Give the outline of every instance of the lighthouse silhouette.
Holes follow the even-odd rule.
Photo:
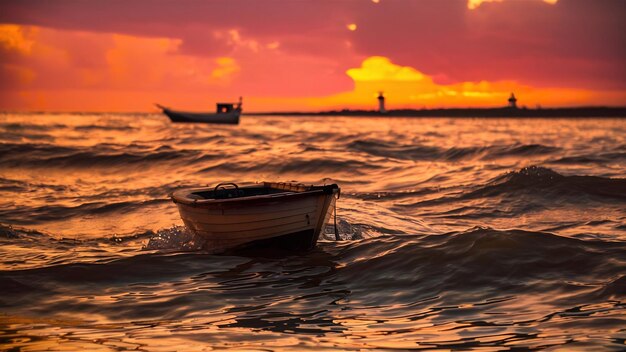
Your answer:
[[[379,102],[379,112],[382,113],[386,113],[385,104],[385,98],[383,95],[383,91],[379,92],[378,98],[377,98]]]
[[[509,103],[508,107],[512,109],[516,109],[517,107],[517,99],[514,94],[515,93],[511,93],[510,98],[509,96],[508,103]]]

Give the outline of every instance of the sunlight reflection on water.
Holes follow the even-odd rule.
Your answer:
[[[243,117],[240,126],[170,124],[163,116],[104,114],[0,114],[0,259],[1,348],[77,350],[204,350],[208,348],[242,350],[337,350],[425,349],[464,350],[550,349],[623,350],[624,303],[626,256],[626,125],[623,119],[484,119]],[[185,229],[167,194],[176,188],[226,182],[249,183],[266,180],[340,184],[342,192],[338,210],[338,228],[343,241],[335,242],[332,228],[314,251],[303,253],[251,253],[215,256],[198,250],[201,246]]]

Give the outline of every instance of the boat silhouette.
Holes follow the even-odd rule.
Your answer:
[[[210,123],[217,124],[238,124],[240,115],[242,110],[242,98],[240,97],[238,103],[216,103],[216,113],[204,112],[193,112],[176,110],[163,106],[159,104],[155,104],[165,115],[169,117],[172,122]]]

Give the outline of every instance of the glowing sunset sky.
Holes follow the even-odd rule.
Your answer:
[[[154,102],[187,110],[212,110],[216,101],[232,101],[243,95],[245,111],[314,110],[350,108],[375,108],[377,91],[385,91],[388,108],[430,107],[502,106],[512,91],[518,96],[520,105],[534,106],[626,105],[626,1],[614,0],[351,0],[339,1],[311,0],[294,1],[284,0],[173,1],[155,0],[68,1],[0,0],[0,110],[115,111],[152,111]]]

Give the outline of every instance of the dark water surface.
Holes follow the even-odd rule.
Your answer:
[[[354,350],[417,349],[498,351],[503,350],[626,350],[626,119],[423,119],[244,117],[240,126],[172,124],[160,115],[80,114],[0,114],[0,349],[50,350]],[[342,188],[337,220],[343,241],[335,241],[331,229],[315,250],[304,254],[255,252],[232,255],[210,255],[198,249],[202,242],[186,232],[168,193],[179,187],[231,182],[241,183],[262,181],[337,182]]]

